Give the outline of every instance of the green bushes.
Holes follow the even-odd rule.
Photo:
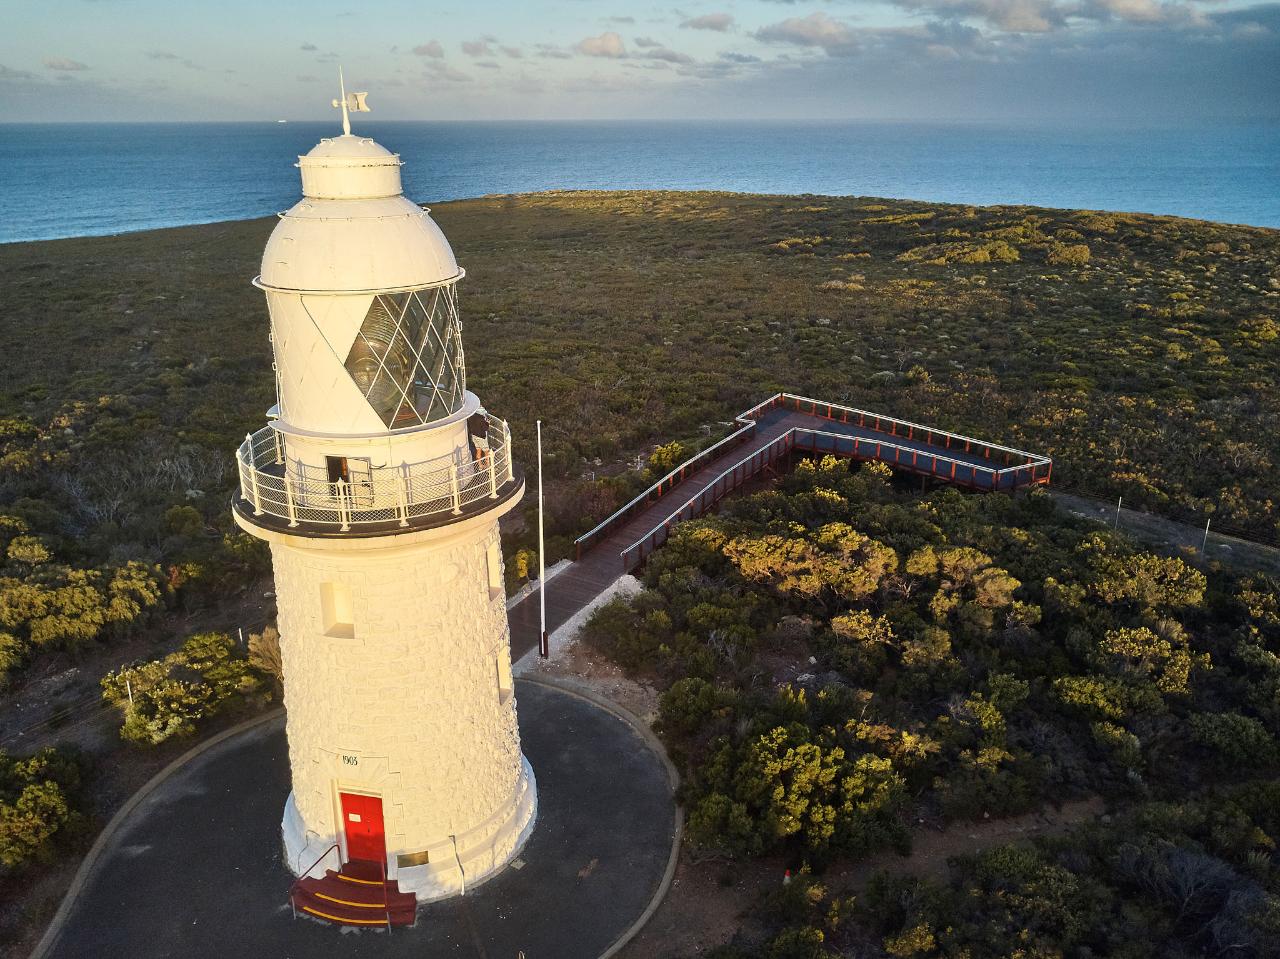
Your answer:
[[[906,818],[978,819],[1019,814],[1068,798],[1100,793],[1118,802],[1175,794],[1229,777],[1275,774],[1280,716],[1280,600],[1268,582],[1199,571],[1182,560],[1146,553],[1123,538],[1057,512],[1046,498],[965,495],[949,489],[922,496],[895,491],[878,469],[829,459],[802,464],[772,490],[727,502],[720,516],[678,525],[644,570],[645,591],[601,608],[587,628],[586,640],[630,670],[661,685],[658,728],[682,774],[690,842],[737,857],[781,853],[812,863],[906,845]],[[1069,878],[1047,865],[1023,884],[1071,898]],[[943,927],[908,924],[894,933],[897,951],[917,948]],[[1065,926],[1053,928],[1053,940],[1077,941]]]
[[[1144,804],[1112,822],[1082,825],[1061,839],[1006,846],[956,860],[950,878],[939,882],[877,876],[858,902],[853,917],[877,935],[888,955],[966,956],[1193,956],[1206,955],[1277,956],[1280,902],[1274,890],[1275,870],[1264,851],[1272,848],[1276,825],[1275,807],[1265,806],[1279,797],[1272,786],[1225,789],[1203,799],[1174,805]]]
[[[1055,243],[1046,254],[1046,262],[1056,265],[1079,266],[1084,266],[1089,263],[1091,255],[1090,247],[1086,244],[1071,244]]]
[[[120,566],[95,569],[76,568],[54,562],[52,552],[41,538],[19,533],[7,540],[0,572],[0,689],[4,686],[33,655],[42,650],[77,651],[111,633],[119,633],[139,624],[160,602],[163,591],[155,568],[132,560]],[[0,525],[0,539],[5,531],[13,533],[26,528],[25,522],[15,517],[5,517],[6,523]]]
[[[1251,765],[1255,767],[1267,767],[1276,760],[1276,740],[1264,725],[1256,719],[1234,712],[1222,713],[1200,713],[1190,717],[1191,738],[1211,754],[1212,761],[1232,771],[1244,771]]]
[[[0,873],[11,871],[28,864],[48,861],[59,846],[75,839],[84,823],[84,816],[80,809],[86,765],[79,753],[72,750],[48,748],[28,757],[11,757],[0,750],[0,868]]]
[[[193,636],[176,652],[161,659],[123,668],[104,677],[101,682],[104,701],[120,709],[123,715],[122,738],[137,745],[154,746],[175,738],[192,736],[201,722],[259,693],[261,681],[230,637],[224,634],[207,633]]]

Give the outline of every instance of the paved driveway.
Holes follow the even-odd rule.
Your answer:
[[[321,957],[477,957],[501,959],[589,959],[597,956],[639,917],[659,886],[673,842],[674,805],[664,764],[629,724],[579,696],[523,681],[517,690],[524,750],[537,776],[540,806],[537,826],[521,857],[523,868],[510,868],[459,898],[422,907],[416,927],[388,931],[344,930],[306,918],[295,920],[286,899],[291,877],[282,862],[279,823],[289,781],[283,719],[262,724],[203,753],[160,785],[133,813],[99,861],[49,955],[61,959],[162,959],[317,959]]]

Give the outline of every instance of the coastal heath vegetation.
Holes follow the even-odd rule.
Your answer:
[[[719,193],[569,192],[498,196],[432,206],[469,275],[461,289],[471,388],[511,422],[518,458],[529,467],[535,419],[542,418],[546,469],[549,562],[570,552],[572,540],[691,452],[723,436],[733,414],[782,389],[871,409],[1053,455],[1056,481],[1184,519],[1277,536],[1280,235],[1275,231],[1136,214]],[[917,504],[888,487],[876,471],[839,476],[825,465],[773,497],[731,506],[724,519],[688,528],[651,564],[649,590],[634,604],[601,613],[600,643],[628,667],[661,682],[665,736],[688,772],[691,837],[719,855],[785,855],[823,863],[877,849],[904,849],[909,810],[924,808],[941,821],[1032,808],[1058,796],[1103,793],[1138,814],[1146,803],[1174,803],[1176,825],[1150,834],[1224,862],[1207,899],[1169,921],[1177,942],[1216,904],[1220,930],[1244,928],[1255,939],[1276,887],[1269,861],[1272,824],[1255,800],[1223,792],[1240,812],[1226,834],[1195,811],[1212,809],[1216,789],[1273,768],[1278,700],[1273,583],[1237,581],[1075,526],[1039,501],[934,494]],[[245,663],[223,635],[177,650],[166,622],[241,601],[270,570],[264,547],[230,521],[235,448],[274,402],[266,305],[250,282],[275,219],[0,247],[0,694],[11,704],[112,643],[140,662],[113,672],[101,691],[142,745],[181,740],[209,719],[266,694],[277,683],[278,649],[264,631]],[[90,763],[72,752],[0,761],[0,879],[11,879],[74,846]],[[1012,888],[1029,897],[1043,871],[1036,863],[956,886],[887,894],[874,922],[891,955],[964,954],[945,933],[967,903],[983,923]],[[841,910],[824,891],[803,923],[780,930],[775,956],[841,941],[829,918]],[[511,578],[537,568],[531,523],[516,520],[505,539]],[[770,668],[813,655],[823,680],[771,682]],[[1045,852],[1048,876],[1108,841]],[[119,698],[120,676],[142,687],[132,707]],[[1171,779],[1182,774],[1193,800],[1170,799]]]
[[[883,878],[853,900],[822,890],[801,923],[780,922],[770,944],[724,956],[1007,956],[1270,955],[1280,921],[1280,872],[1271,861],[1280,833],[1277,738],[1280,734],[1280,598],[1272,581],[1145,551],[1121,535],[1062,512],[1043,491],[1016,497],[902,489],[883,465],[828,459],[803,461],[772,489],[729,501],[717,516],[680,524],[644,567],[641,593],[603,606],[586,625],[583,640],[659,690],[658,728],[681,774],[687,840],[704,856],[773,857],[818,879],[833,866],[884,851],[909,852],[912,823],[945,824],[1014,816],[1070,800],[1105,799],[1112,816],[1047,844],[996,849],[960,863],[947,884]]]
[[[638,473],[635,457],[676,440],[692,451],[723,434],[733,413],[785,388],[1051,454],[1057,481],[1180,517],[1276,535],[1280,407],[1274,380],[1280,351],[1280,235],[1276,231],[1143,215],[824,197],[770,197],[713,193],[565,192],[459,201],[431,208],[469,272],[461,290],[471,387],[510,423],[527,462],[536,417],[544,421],[550,560],[570,552],[571,541],[665,469],[666,454]],[[34,663],[76,655],[74,647],[144,629],[155,607],[197,607],[242,589],[270,568],[266,551],[229,519],[235,445],[261,423],[274,398],[265,303],[251,284],[272,219],[0,247],[0,270],[6,278],[5,363],[0,371],[0,513],[7,547],[0,573],[0,683],[12,684]],[[529,528],[512,530],[509,552],[533,548]],[[131,597],[122,608],[110,586],[119,579]]]

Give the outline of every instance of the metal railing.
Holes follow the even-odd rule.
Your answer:
[[[1052,460],[1048,457],[981,440],[961,434],[883,414],[787,393],[780,393],[744,414],[757,417],[770,409],[780,406],[808,415],[826,419],[944,449],[980,455],[985,459],[1000,462],[1007,466],[1036,466],[1042,468],[1047,477],[1051,470]]]
[[[793,429],[724,470],[706,487],[679,507],[638,541],[621,551],[624,570],[629,572],[641,564],[654,551],[666,542],[673,525],[705,514],[726,495],[736,489],[790,452],[795,442]]]
[[[1012,490],[1022,486],[1048,482],[1051,465],[1049,461],[1037,461],[998,468],[985,466],[939,453],[924,451],[887,440],[871,439],[797,427],[788,432],[797,434],[793,447],[815,453],[827,453],[859,460],[880,462],[904,470],[943,479],[955,484],[983,490]]]
[[[338,842],[333,842],[305,871],[297,873],[295,880],[290,884],[289,898],[293,913],[293,919],[297,919],[297,907],[295,897],[295,893],[302,881],[309,877],[310,872],[332,852],[339,852],[339,870],[341,866],[341,852]]]
[[[357,526],[388,525],[409,526],[426,516],[459,515],[470,505],[484,499],[497,499],[501,489],[515,478],[509,429],[505,421],[489,416],[490,452],[480,461],[459,462],[452,455],[414,464],[372,468],[363,474],[332,482],[317,477],[314,468],[288,458],[287,442],[272,425],[247,436],[237,451],[241,497],[254,517],[268,516],[285,522],[290,529],[305,524],[346,532]]]
[[[1053,466],[1050,458],[886,415],[783,392],[772,396],[735,417],[739,429],[679,465],[575,541],[578,556],[604,538],[624,520],[641,511],[681,483],[692,473],[724,453],[731,445],[743,443],[753,435],[760,419],[773,410],[780,408],[881,434],[887,439],[878,441],[792,427],[794,433],[835,437],[840,443],[827,448],[813,446],[801,448],[882,461],[895,467],[932,475],[961,485],[990,490],[1009,490],[1031,483],[1049,483]],[[906,446],[895,439],[939,449],[938,455]],[[959,458],[960,453],[999,465],[988,467]],[[923,469],[924,461],[930,461],[933,468]],[[843,448],[851,443],[852,447],[847,455]]]
[[[620,520],[642,510],[652,501],[661,497],[683,481],[691,470],[712,461],[733,445],[739,445],[755,432],[756,422],[749,421],[730,434],[678,465],[592,529],[575,540],[576,557],[580,559],[583,552],[608,534],[608,530]]]
[[[706,486],[638,540],[621,551],[624,570],[630,572],[667,541],[672,525],[706,514],[723,498],[794,450],[829,454],[856,459],[882,462],[909,471],[945,479],[949,482],[984,490],[1012,490],[1021,486],[1047,482],[1052,461],[1026,453],[1032,462],[999,468],[983,466],[938,453],[926,452],[896,443],[798,427],[793,427],[763,447],[725,469]]]

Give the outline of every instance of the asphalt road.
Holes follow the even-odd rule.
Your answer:
[[[280,818],[289,783],[283,719],[262,724],[196,757],[153,791],[135,811],[100,858],[49,955],[58,959],[164,959],[314,959],[318,957],[477,957],[487,959],[587,959],[598,956],[640,916],[660,884],[674,840],[675,806],[663,761],[628,723],[580,697],[541,685],[520,682],[517,691],[523,747],[537,777],[540,806],[536,828],[521,856],[522,868],[509,868],[460,898],[423,906],[415,927],[390,931],[342,929],[307,918],[294,919],[287,898],[291,878],[281,858]]]

